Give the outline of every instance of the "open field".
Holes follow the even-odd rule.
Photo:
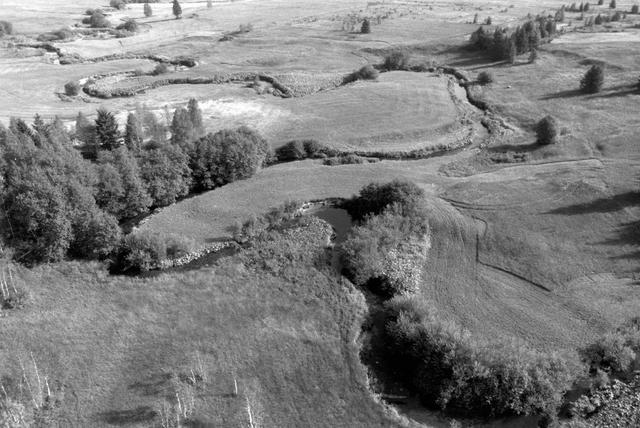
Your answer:
[[[187,237],[200,246],[231,238],[233,224],[264,213],[288,200],[307,201],[350,197],[367,184],[401,178],[416,182],[427,194],[432,243],[420,293],[446,317],[479,336],[515,339],[543,351],[576,350],[640,312],[640,272],[639,113],[640,28],[640,15],[630,15],[623,21],[576,32],[579,14],[567,12],[563,34],[541,46],[534,64],[524,54],[510,65],[462,48],[477,25],[470,24],[477,12],[480,22],[490,16],[494,25],[518,26],[528,13],[554,13],[563,1],[450,0],[432,1],[253,0],[215,1],[210,10],[204,1],[182,2],[183,19],[172,19],[170,2],[152,3],[155,16],[144,19],[140,3],[118,12],[92,0],[76,2],[7,0],[1,17],[13,22],[17,35],[0,43],[0,120],[60,117],[69,126],[80,111],[92,118],[100,106],[114,112],[122,130],[127,113],[143,103],[167,124],[166,112],[197,98],[207,132],[247,125],[257,130],[275,149],[291,140],[312,139],[340,151],[395,152],[462,146],[466,148],[428,159],[327,166],[320,159],[281,163],[259,170],[254,176],[187,197],[148,216],[135,229]],[[29,359],[30,351],[48,377],[70,384],[78,397],[78,426],[153,426],[177,376],[192,369],[198,354],[204,359],[209,379],[196,396],[196,426],[248,426],[247,399],[255,412],[256,427],[328,426],[333,427],[414,426],[395,417],[370,394],[366,369],[359,359],[359,331],[368,307],[363,295],[347,282],[320,268],[310,257],[326,244],[326,236],[304,236],[287,242],[292,251],[260,265],[249,250],[223,260],[215,266],[142,278],[110,276],[100,264],[71,262],[14,270],[30,296],[27,306],[1,318],[0,355],[5,363],[0,374],[19,376],[18,358]],[[114,24],[132,16],[142,27],[138,34],[120,39],[83,37],[53,44],[64,54],[80,56],[77,64],[60,65],[57,54],[24,45],[41,33],[78,23],[88,7],[104,7]],[[451,75],[437,71],[380,73],[378,79],[341,85],[342,77],[367,64],[381,65],[386,53],[400,47],[411,55],[411,64],[452,66],[473,81],[481,71],[490,71],[495,81],[485,86],[471,84],[467,90]],[[292,91],[289,98],[259,92],[246,81],[142,87],[153,81],[235,74],[267,74]],[[95,84],[138,91],[132,97],[62,97],[64,83],[110,74]],[[153,55],[174,59],[183,56],[197,60],[193,68],[173,68],[162,76],[132,76],[134,70],[151,71],[158,62],[140,57]],[[536,142],[535,124],[547,114],[556,118],[561,131],[557,144],[541,148]],[[593,63],[606,66],[603,91],[589,96],[579,91],[579,80]],[[371,34],[357,32],[363,17],[372,19]],[[302,257],[301,265],[273,268],[273,264]],[[609,7],[593,5],[589,14],[609,13]],[[469,101],[485,103],[490,113],[474,108]],[[629,10],[634,1],[619,1],[619,10]],[[107,54],[139,57],[102,60]],[[240,396],[232,394],[234,377],[239,382]],[[248,23],[252,31],[232,33]]]
[[[261,426],[302,426],[315,424],[319,413],[327,426],[392,426],[397,425],[373,399],[367,388],[364,370],[358,360],[355,338],[364,309],[363,297],[352,288],[336,286],[331,278],[309,266],[292,273],[287,280],[250,267],[246,261],[234,258],[216,267],[192,272],[165,274],[149,279],[110,277],[101,267],[85,263],[45,266],[32,270],[14,270],[19,285],[27,284],[32,298],[25,310],[3,317],[2,343],[11,344],[0,351],[3,360],[2,375],[16,379],[20,377],[19,359],[36,361],[41,375],[49,378],[52,385],[62,382],[67,385],[65,411],[74,426],[157,426],[162,404],[174,400],[175,382],[193,370],[206,376],[206,383],[196,391],[194,421],[202,426],[244,426],[248,423],[247,400],[251,405],[253,421]],[[307,255],[322,251],[321,242],[305,240]],[[238,395],[234,397],[234,378],[238,385]]]

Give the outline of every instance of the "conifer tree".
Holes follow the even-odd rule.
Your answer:
[[[133,153],[138,153],[141,147],[143,139],[142,126],[135,113],[131,112],[133,113],[129,113],[125,130],[124,142],[127,148]]]
[[[119,146],[118,135],[119,134],[118,127],[115,117],[112,112],[107,111],[106,109],[101,108],[97,111],[98,115],[95,121],[96,139],[98,144],[102,149],[109,150],[113,150]]]
[[[187,107],[192,128],[192,136],[194,139],[203,136],[205,132],[202,115],[198,102],[195,98],[191,98],[188,103]]]
[[[371,32],[370,23],[369,19],[365,18],[362,24],[361,29],[361,33],[364,34],[368,34]]]
[[[182,12],[182,10],[178,0],[173,0],[173,7],[172,5],[173,14],[176,18],[177,19],[181,18]]]
[[[602,65],[593,65],[585,74],[581,80],[580,85],[581,90],[586,93],[591,93],[591,94],[599,92],[602,88],[604,81],[604,69]]]
[[[154,14],[150,5],[147,0],[147,2],[145,2],[143,9],[145,17],[150,17]]]

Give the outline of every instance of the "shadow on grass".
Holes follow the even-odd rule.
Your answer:
[[[554,214],[573,215],[595,213],[605,213],[618,211],[627,207],[640,205],[640,192],[635,191],[632,191],[616,195],[609,198],[602,198],[589,202],[558,208],[548,212],[548,214]]]
[[[618,231],[618,237],[604,241],[602,244],[615,246],[622,245],[640,245],[640,220],[636,220],[622,225]],[[640,258],[640,248],[639,250],[631,253],[620,256],[616,256],[616,258],[627,259]]]
[[[135,423],[148,422],[152,420],[157,416],[157,412],[148,406],[141,406],[134,409],[126,410],[115,410],[102,413],[98,415],[98,418],[105,423],[113,425],[127,425]]]
[[[588,98],[590,99],[594,98],[598,99],[605,98],[603,99],[610,98],[622,97],[630,95],[640,95],[640,90],[637,85],[622,85],[615,87],[611,88],[607,88],[607,93],[602,93],[596,94]]]
[[[540,98],[540,100],[547,100],[563,98],[568,98],[577,97],[585,94],[579,89],[571,89],[573,90],[568,90],[556,92],[557,93],[548,94]]]
[[[515,152],[527,152],[527,153],[535,151],[541,147],[537,142],[526,144],[505,144],[489,147],[487,150],[490,152],[496,152],[500,153],[512,151]]]
[[[173,376],[171,373],[161,373],[152,376],[143,381],[138,381],[128,386],[129,390],[133,390],[142,395],[149,396],[162,396],[167,395],[171,386],[170,382]]]

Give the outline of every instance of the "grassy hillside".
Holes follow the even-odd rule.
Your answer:
[[[147,279],[108,276],[100,265],[80,263],[66,263],[27,270],[13,267],[17,282],[31,295],[24,309],[5,313],[0,341],[6,345],[0,352],[3,361],[2,374],[18,380],[21,376],[18,360],[29,363],[32,354],[41,375],[66,384],[65,414],[81,426],[147,426],[158,422],[163,403],[175,402],[175,385],[192,370],[207,376],[196,390],[193,420],[204,426],[247,426],[247,399],[257,426],[391,426],[395,424],[369,394],[364,368],[359,364],[356,338],[365,306],[362,296],[348,285],[312,266],[323,254],[328,231],[326,224],[318,221],[303,229],[292,229],[284,235],[211,268],[181,273],[166,273]],[[286,262],[287,254],[296,256],[296,262]],[[238,384],[238,397],[234,396],[234,378]]]

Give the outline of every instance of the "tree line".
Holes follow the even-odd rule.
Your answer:
[[[513,30],[498,27],[492,32],[486,31],[482,25],[472,34],[470,41],[470,48],[474,50],[486,52],[493,60],[508,60],[513,61],[517,55],[523,54],[537,49],[541,42],[546,39],[552,38],[557,32],[556,20],[554,18],[538,16]]]
[[[152,112],[142,106],[128,114],[125,129],[121,132],[114,113],[104,109],[98,110],[96,119],[92,121],[82,114],[77,115],[75,131],[69,132],[59,118],[46,122],[36,115],[31,125],[21,119],[11,118],[8,128],[0,124],[0,221],[2,225],[2,248],[13,253],[14,258],[27,264],[58,261],[67,258],[109,259],[120,250],[123,242],[120,224],[148,212],[154,208],[168,205],[192,192],[211,189],[252,175],[272,158],[270,146],[255,130],[245,127],[206,134],[197,100],[192,99],[186,108],[178,106],[168,127],[160,123]],[[84,142],[84,154],[74,146],[74,139]]]

